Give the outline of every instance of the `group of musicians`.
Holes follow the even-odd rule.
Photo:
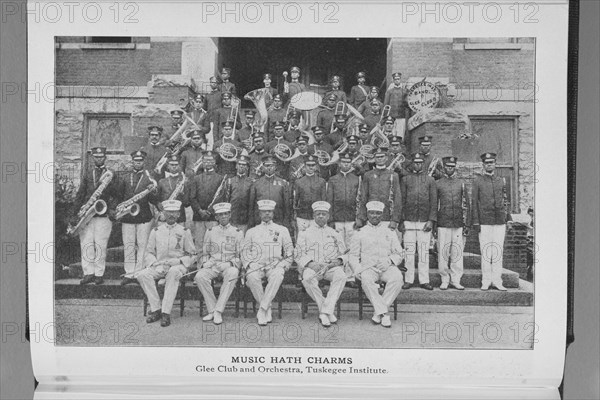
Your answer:
[[[146,294],[151,308],[146,322],[161,321],[161,326],[170,326],[170,312],[181,278],[192,275],[206,302],[208,314],[202,320],[220,324],[225,306],[238,280],[248,287],[259,305],[257,317],[260,326],[271,322],[271,303],[282,282],[285,271],[295,265],[306,290],[319,307],[319,320],[326,328],[337,321],[333,309],[347,282],[357,279],[374,308],[373,323],[391,327],[388,309],[401,290],[415,286],[415,271],[421,289],[434,290],[429,281],[429,255],[432,232],[436,232],[441,290],[462,289],[464,239],[470,228],[477,229],[482,253],[482,290],[506,290],[502,283],[502,248],[509,214],[507,181],[495,173],[496,153],[482,153],[483,174],[475,176],[470,197],[464,181],[456,175],[457,156],[435,157],[431,154],[432,137],[419,137],[420,150],[407,156],[402,138],[393,129],[395,118],[391,113],[371,127],[366,123],[357,124],[358,134],[351,133],[346,114],[335,113],[330,121],[324,115],[308,134],[297,127],[302,114],[292,108],[271,123],[266,133],[254,128],[252,112],[246,113],[247,126],[243,128],[230,118],[218,123],[220,133],[213,137],[213,150],[207,149],[207,132],[195,123],[189,135],[189,144],[175,155],[163,144],[162,127],[148,127],[149,143],[145,148],[131,153],[133,169],[116,173],[106,168],[106,149],[101,147],[90,149],[94,164],[82,178],[75,205],[81,214],[93,201],[103,200],[107,206],[79,231],[84,276],[80,284],[103,283],[108,238],[114,221],[122,222],[125,268],[122,285],[139,283]],[[364,86],[364,73],[357,74],[359,89],[351,91],[350,102],[379,106]],[[228,110],[236,86],[228,81],[228,70],[219,87],[215,78],[213,92],[221,91],[222,106]],[[293,68],[288,90],[306,90],[298,82],[299,69]],[[210,282],[219,276],[224,280],[217,300]],[[158,294],[155,281],[164,278],[166,283],[162,301]],[[324,278],[331,283],[326,297],[317,284]],[[392,103],[399,105],[398,94],[386,93]],[[383,294],[379,294],[379,282],[386,282]],[[211,114],[232,116],[231,110]],[[274,93],[272,106],[282,100]],[[284,143],[290,154],[280,154]],[[164,170],[156,167],[166,157]],[[328,94],[335,103],[340,94]],[[404,259],[405,276],[399,268]]]

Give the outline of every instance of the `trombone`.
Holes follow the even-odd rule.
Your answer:
[[[337,114],[338,115],[345,115],[345,103],[342,101],[338,101],[335,107],[334,114],[330,128],[330,133],[332,133],[334,129]]]

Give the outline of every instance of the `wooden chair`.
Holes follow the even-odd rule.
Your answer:
[[[232,294],[235,307],[234,317],[237,318],[239,317],[239,305],[240,281],[238,278],[236,285]],[[211,280],[211,285],[216,297],[218,298],[223,281],[223,275]],[[205,303],[204,298],[197,287],[197,286],[194,280],[194,287],[197,292],[198,290],[199,298],[199,309],[200,317],[202,317],[204,304]]]
[[[356,279],[358,286],[358,298],[359,316],[359,320],[363,320],[363,307],[370,304],[369,302],[365,303],[366,296],[362,288],[362,283],[357,276]],[[398,308],[397,303],[397,299],[394,299],[393,306],[394,320],[397,320],[397,314]],[[377,281],[380,287],[379,289],[380,295],[385,289],[385,282],[381,281]]]
[[[309,304],[315,304],[314,301],[307,292],[304,286],[302,286],[302,302],[301,307],[302,315],[302,319],[305,319],[308,312]],[[320,279],[319,282],[319,287],[321,290],[326,287],[330,287],[330,282],[326,279]],[[336,316],[339,320],[341,317],[341,299],[338,299],[336,306]],[[346,287],[348,287],[348,283],[346,283]]]
[[[285,272],[283,281],[273,301],[278,303],[277,304],[278,319],[282,319],[282,309],[284,299],[282,297],[281,292],[281,288],[283,285],[296,284],[299,282],[297,269],[292,268]],[[244,318],[247,318],[247,306],[250,301],[252,304],[252,309],[255,315],[257,311],[256,306],[256,302],[252,293],[248,287],[244,284],[243,286],[238,282],[239,287],[238,294],[238,300],[243,303],[243,308]],[[263,288],[265,288],[268,282],[266,277],[262,279]],[[239,304],[235,306],[239,309]]]
[[[180,280],[176,298],[175,300],[179,300],[180,316],[181,318],[184,314],[185,302],[185,289],[187,278],[185,278]],[[166,282],[164,278],[159,278],[161,279],[156,280],[158,293],[161,298],[164,296],[164,288]],[[146,316],[149,305],[147,297],[144,292],[143,307],[143,315]]]

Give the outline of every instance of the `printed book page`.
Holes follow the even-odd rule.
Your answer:
[[[22,13],[28,20],[29,90],[38,94],[28,107],[28,207],[29,327],[37,398],[281,398],[352,398],[402,396],[410,398],[558,398],[565,353],[567,269],[567,2],[270,2],[31,2]]]

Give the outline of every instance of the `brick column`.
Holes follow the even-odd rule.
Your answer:
[[[209,92],[209,78],[214,75],[217,70],[218,50],[216,38],[197,38],[187,37],[182,39],[182,48],[181,61],[182,74],[190,77],[195,81],[199,92]]]

